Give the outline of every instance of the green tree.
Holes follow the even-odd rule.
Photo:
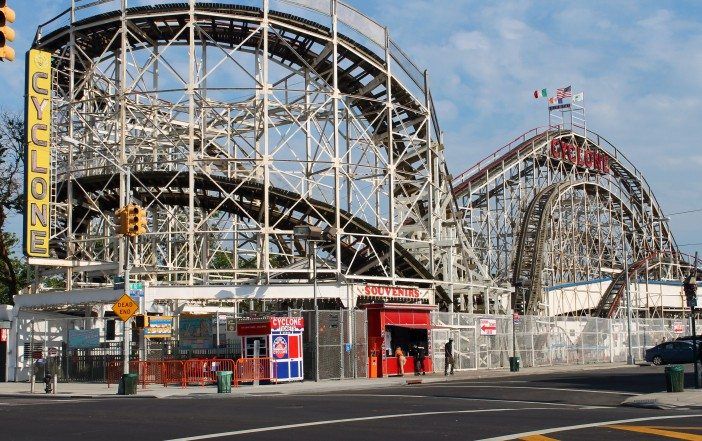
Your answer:
[[[23,209],[23,183],[24,129],[24,120],[19,114],[3,111],[0,115],[0,274],[0,303],[11,303],[13,295],[18,294],[20,290],[26,286],[28,281],[28,269],[22,260],[17,254],[19,240],[17,236],[9,231],[9,219],[21,213]]]

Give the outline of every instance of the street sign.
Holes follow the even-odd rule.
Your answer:
[[[137,303],[128,295],[124,294],[122,297],[113,304],[113,310],[118,317],[122,320],[126,322],[130,318],[138,311],[139,307]]]
[[[673,327],[673,332],[676,334],[683,334],[684,332],[684,327],[683,322],[674,322]]]
[[[480,319],[480,329],[481,335],[497,335],[497,319]]]

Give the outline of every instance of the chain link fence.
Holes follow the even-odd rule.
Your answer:
[[[318,318],[319,380],[338,379],[363,378],[367,376],[368,354],[367,331],[367,316],[365,310],[321,310],[316,313]],[[315,311],[304,311],[306,325],[304,350],[305,380],[315,380],[315,331]]]
[[[527,367],[567,364],[583,364],[617,362],[626,362],[628,351],[627,319],[608,319],[589,317],[555,317],[523,316],[513,325],[512,315],[486,315],[434,312],[432,316],[432,329],[430,343],[435,372],[440,372],[444,366],[444,345],[450,337],[454,339],[453,347],[456,370],[505,368],[509,366],[509,358],[514,351],[520,357],[522,366]],[[665,341],[673,340],[683,334],[690,335],[689,321],[681,319],[652,319],[634,318],[631,322],[631,340],[632,354],[636,360],[643,360],[646,349]]]
[[[623,362],[627,359],[629,338],[626,318],[606,319],[587,317],[554,317],[522,316],[514,327],[511,315],[483,315],[460,313],[432,312],[429,346],[435,373],[444,370],[444,344],[452,337],[456,370],[507,368],[514,349],[524,367],[576,364]],[[94,318],[20,318],[16,329],[17,345],[8,355],[16,361],[15,378],[26,379],[33,373],[39,381],[46,372],[59,375],[60,381],[104,381],[108,362],[122,360],[122,342],[109,340],[106,334],[107,320]],[[305,329],[303,347],[305,380],[364,378],[368,376],[368,326],[366,310],[320,310],[316,321],[314,311],[304,311]],[[645,349],[690,333],[688,319],[649,319],[633,318],[631,322],[631,350],[635,360],[643,360]],[[221,338],[220,346],[209,349],[182,349],[177,340],[146,341],[141,355],[146,359],[230,358],[235,359],[242,355],[239,338]],[[69,330],[100,330],[100,346],[89,349],[72,348],[67,345]],[[139,341],[132,340],[130,358],[139,359]],[[318,374],[315,360],[315,326],[318,330],[319,353]],[[121,336],[121,325],[113,329],[113,339]]]

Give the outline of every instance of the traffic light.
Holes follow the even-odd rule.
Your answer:
[[[6,24],[15,22],[15,13],[11,8],[7,6],[7,0],[0,0],[0,61],[6,60],[11,61],[15,61],[15,50],[6,44],[15,40],[15,31]]]
[[[118,234],[131,237],[135,237],[147,233],[147,221],[145,209],[135,204],[128,204],[127,206],[119,209],[114,213],[117,221],[117,230]]]
[[[133,226],[134,230],[134,235],[137,236],[147,233],[147,220],[146,213],[145,209],[140,206],[137,206],[137,210],[136,219],[135,225]]]
[[[128,233],[129,227],[128,223],[127,212],[125,208],[121,208],[115,211],[116,225],[117,233],[121,235],[127,235]]]
[[[690,275],[684,280],[683,287],[684,291],[687,301],[688,307],[695,308],[697,304],[696,292],[697,290],[697,283],[696,276]]]
[[[142,314],[138,314],[134,316],[134,326],[139,329],[144,329],[142,328],[148,327],[148,318],[146,315]]]

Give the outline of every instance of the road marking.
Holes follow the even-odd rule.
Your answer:
[[[696,434],[692,434],[668,430],[664,430],[652,427],[646,426],[616,425],[610,425],[604,427],[620,430],[641,433],[655,435],[662,436],[660,437],[692,441],[698,441],[702,440],[702,436]]]
[[[660,429],[664,429],[685,430],[702,430],[702,426],[682,426],[684,427],[678,426],[646,426],[648,427]]]
[[[583,389],[565,388],[538,387],[534,386],[501,386],[500,384],[499,389],[532,389],[541,390],[558,391],[577,392],[588,393],[607,394],[620,395],[635,396],[640,394],[634,393],[619,391],[603,391]],[[437,385],[434,387],[451,388],[477,388],[498,387],[496,386],[467,385]]]
[[[526,441],[558,441],[557,439],[540,435],[531,435],[533,436],[529,436],[521,438],[521,440]]]
[[[438,411],[398,414],[380,415],[363,417],[314,421],[310,422],[275,426],[264,427],[217,433],[174,439],[168,441],[192,441],[224,437],[282,430],[327,425],[366,421],[403,418],[424,416],[477,413],[504,412],[509,411],[538,410],[547,410],[550,408],[540,407],[533,407],[531,408],[515,408],[481,409],[460,410],[452,411]]]
[[[526,432],[518,433],[483,439],[478,441],[507,441],[533,435],[540,435],[567,431],[571,431],[589,428],[636,422],[688,418],[693,418],[702,417],[702,414],[693,414],[691,415],[676,415],[638,418],[619,420],[604,421],[579,425],[565,426],[558,427]]]
[[[613,406],[585,406],[577,404],[544,402],[538,401],[514,400],[483,398],[457,397],[445,396],[421,395],[391,394],[353,394],[331,393],[325,394],[296,394],[296,396],[322,397],[327,396],[356,397],[380,397],[423,398],[430,398],[443,400],[448,399],[474,401],[478,401],[482,402],[486,401],[493,402],[524,404],[532,404],[567,407],[575,407],[579,409],[599,409],[610,408]]]

